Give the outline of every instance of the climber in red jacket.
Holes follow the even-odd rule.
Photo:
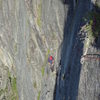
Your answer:
[[[53,56],[49,56],[48,61],[49,65],[50,63],[50,67],[53,73],[54,70],[54,60]]]

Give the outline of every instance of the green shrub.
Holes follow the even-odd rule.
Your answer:
[[[16,82],[16,78],[11,76],[11,74],[8,69],[8,77],[9,79],[7,81],[6,88],[4,89],[0,89],[0,96],[3,94],[8,94],[8,93],[10,94],[6,96],[7,100],[18,100],[18,94]],[[11,90],[9,90],[9,86],[8,83],[9,85],[9,81],[10,83]]]
[[[16,80],[16,78],[12,78],[12,90],[15,92],[17,92]]]
[[[48,49],[46,55],[43,66],[42,65],[41,71],[43,77],[44,75],[45,69],[47,62],[50,51],[50,49]]]
[[[38,92],[37,100],[40,100],[40,95],[41,91]]]
[[[89,35],[90,35],[95,38],[98,37],[99,33],[100,35],[100,13],[95,11],[90,11],[92,12],[89,12],[87,17],[84,19],[89,22],[88,23],[86,27],[86,28],[88,31]]]
[[[38,15],[37,19],[37,23],[40,28],[41,26],[41,12],[42,14],[41,10],[42,12],[42,7],[41,2],[38,6],[37,11],[37,15]]]
[[[43,65],[41,70],[42,76],[44,76],[45,67]]]
[[[2,88],[0,91],[0,96],[1,96],[3,92],[4,94],[4,90]]]
[[[11,84],[10,82],[11,86],[11,88],[13,93],[12,93],[11,97],[8,98],[11,100],[18,100],[18,93],[17,89],[16,78],[15,77],[11,77],[11,75],[9,71],[8,72],[8,76],[10,80]],[[6,89],[7,91],[7,88]],[[8,90],[8,92],[9,92],[9,91]]]

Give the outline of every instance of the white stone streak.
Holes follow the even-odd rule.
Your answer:
[[[1,60],[3,64],[9,68],[10,71],[11,69],[13,64],[13,60],[10,54],[11,53],[8,53],[5,49],[1,48],[0,49],[0,60]]]

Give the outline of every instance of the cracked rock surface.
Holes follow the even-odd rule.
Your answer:
[[[50,69],[50,67],[47,62],[49,55],[53,55],[53,56],[55,60],[55,69],[56,69],[58,62],[60,58],[60,52],[61,44],[63,37],[64,18],[65,14],[65,10],[63,5],[61,1],[55,0],[25,0],[0,0],[0,59],[1,63],[0,68],[0,100],[3,100],[3,98],[7,100],[14,100],[18,99],[19,98],[19,100],[40,100],[38,99],[45,100],[52,100],[53,98],[53,93],[55,84],[55,80],[56,74],[52,73]],[[16,83],[14,87],[17,87],[17,91],[15,91],[15,94],[10,93],[8,97],[6,94],[12,89],[9,85],[10,83],[6,81],[10,79],[9,78],[16,78],[17,85]],[[13,96],[18,94],[18,98],[16,97],[12,99],[11,97]],[[6,89],[6,85],[8,86],[7,91],[3,91]],[[10,75],[8,78],[8,76],[7,72],[9,71]]]
[[[89,41],[86,30],[83,28],[85,23],[84,23],[83,19],[87,12],[91,10],[95,4],[95,3],[100,4],[100,0],[0,0],[0,100],[100,100],[100,60],[96,60],[100,58],[100,49],[92,46]],[[54,58],[54,70],[52,73],[50,66],[48,63],[48,58],[51,54]],[[100,46],[100,36],[98,39],[98,46]]]

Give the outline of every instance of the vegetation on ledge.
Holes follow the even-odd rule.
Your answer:
[[[38,92],[37,100],[40,100],[40,95],[41,91]]]
[[[42,65],[41,71],[43,77],[44,75],[44,74],[47,62],[49,54],[50,54],[50,49],[48,49],[46,55],[43,66]]]
[[[42,9],[42,3],[40,2],[39,6],[38,4],[37,13],[38,17],[37,18],[37,23],[40,28],[41,28],[41,23],[42,25],[41,19],[41,15],[42,11],[41,13]]]
[[[88,25],[87,23],[86,28],[89,34],[89,36],[91,36],[95,38],[99,38],[98,37],[100,33],[100,13],[98,12],[100,12],[98,7],[96,6],[94,11],[92,11],[88,13],[88,18],[87,16],[85,20],[88,21]]]

